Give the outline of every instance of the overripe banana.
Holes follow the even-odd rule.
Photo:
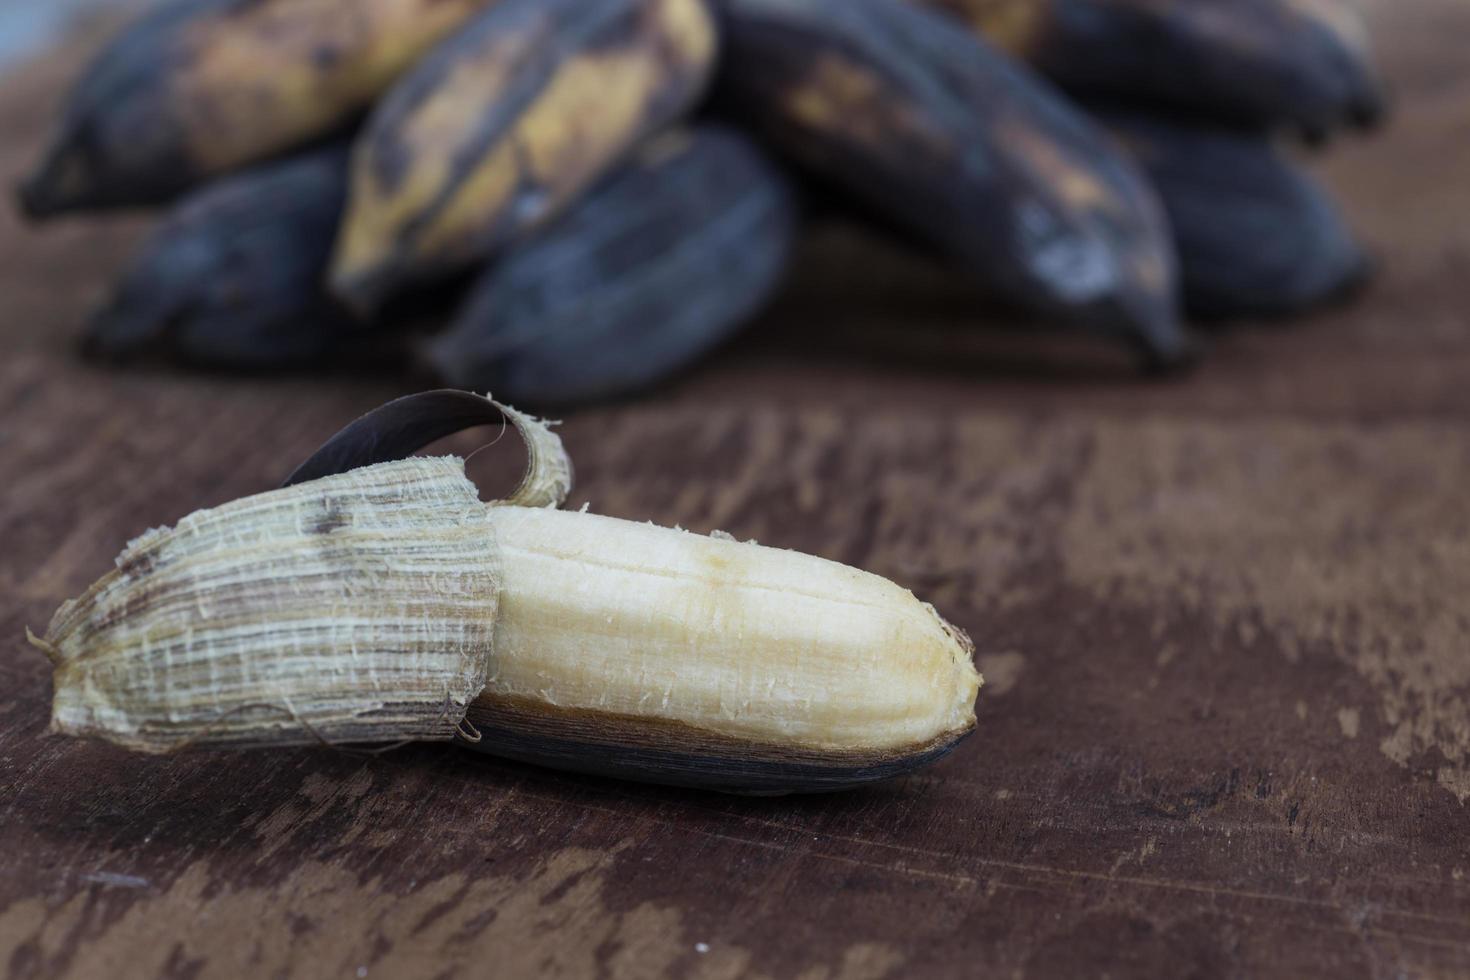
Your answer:
[[[1161,363],[1187,358],[1191,346],[1176,317],[1174,261],[1162,212],[1144,179],[1100,131],[1027,72],[946,17],[899,0],[723,0],[720,4],[728,52],[718,84],[727,110],[754,126],[790,159],[821,179],[840,185],[895,224],[959,257],[1002,297],[1044,314],[1084,322],[1126,338]]]
[[[1345,123],[1368,124],[1383,111],[1384,95],[1370,54],[1366,30],[1355,0],[914,0],[953,13],[998,47],[1028,62],[1067,89],[1088,98],[1167,107],[1228,123],[1267,126],[1284,122],[1316,136]]]
[[[263,166],[217,181],[185,198],[143,245],[108,303],[90,322],[85,343],[92,352],[110,358],[158,351],[197,363],[228,367],[265,367],[317,358],[352,333],[347,318],[326,295],[322,283],[346,192],[347,150],[338,147]]]
[[[1282,315],[1297,312],[1339,296],[1362,280],[1368,271],[1365,257],[1330,197],[1305,173],[1262,136],[1112,112],[1103,118],[1153,179],[1168,212],[1180,260],[1185,302],[1193,314],[1206,317]]]
[[[72,93],[45,160],[20,193],[30,214],[166,201],[198,183],[221,179],[180,206],[145,247],[88,337],[94,351],[119,356],[157,347],[201,363],[264,367],[340,349],[346,308],[382,324],[393,299],[420,306],[416,285],[433,284],[436,312],[458,296],[442,284],[492,268],[431,354],[444,376],[545,404],[583,400],[648,383],[719,341],[765,299],[788,255],[791,204],[779,178],[730,135],[694,137],[687,162],[673,152],[664,179],[649,176],[647,158],[597,191],[637,149],[695,109],[719,60],[716,110],[749,127],[808,183],[809,199],[844,207],[966,267],[989,292],[1044,319],[1083,324],[1128,340],[1158,366],[1183,362],[1195,351],[1177,316],[1181,286],[1191,312],[1215,315],[1291,312],[1360,279],[1365,263],[1327,197],[1264,141],[1285,123],[1313,133],[1376,115],[1382,100],[1355,0],[166,0],[105,47]],[[1087,116],[1013,55],[1117,122],[1141,154],[1178,227],[1171,238],[1155,186]],[[342,137],[377,102],[346,166],[285,158]],[[602,202],[576,208],[594,190]]]
[[[792,196],[784,177],[747,141],[732,130],[709,126],[660,136],[537,237],[506,254],[475,287],[450,331],[433,345],[431,357],[441,376],[458,387],[492,391],[523,404],[557,405],[619,394],[661,379],[728,337],[769,299],[787,265],[796,225]]]
[[[356,148],[348,211],[333,264],[332,288],[355,306],[369,310],[402,285],[465,268],[553,217],[626,155],[633,145],[688,110],[703,89],[715,55],[715,28],[701,0],[502,0],[436,49],[391,91],[371,119]]]
[[[20,192],[24,209],[35,218],[73,209],[160,203],[202,180],[267,158],[344,127],[427,48],[494,0],[172,0],[142,18],[103,49],[69,96],[44,159]]]

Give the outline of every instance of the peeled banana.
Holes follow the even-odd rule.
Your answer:
[[[1193,314],[1203,317],[1269,316],[1296,313],[1339,296],[1363,280],[1369,268],[1365,256],[1329,195],[1309,176],[1262,136],[1134,115],[1110,113],[1103,116],[1112,131],[1128,147],[1155,184],[1167,209],[1180,259],[1185,303]]]
[[[556,215],[638,143],[688,110],[704,88],[715,54],[715,28],[701,0],[502,0],[432,52],[390,92],[370,121],[356,148],[348,210],[330,276],[335,292],[358,308],[371,309],[402,285],[466,268]]]
[[[968,639],[906,590],[877,576],[809,555],[555,508],[569,488],[569,464],[548,428],[507,408],[504,415],[531,441],[533,465],[513,503],[483,504],[456,457],[384,459],[384,446],[486,423],[494,402],[450,390],[401,399],[351,425],[306,465],[316,478],[188,515],[174,528],[154,529],[128,545],[112,570],[77,599],[61,605],[44,636],[30,639],[55,665],[52,728],[158,754],[196,745],[235,746],[453,739],[488,752],[565,768],[659,782],[755,793],[828,790],[897,775],[943,756],[973,729],[979,678]],[[553,487],[548,506],[532,506],[527,487]]]
[[[34,218],[76,209],[161,203],[207,178],[271,157],[346,126],[431,45],[493,0],[169,0],[106,45],[69,96],[44,159],[20,192],[23,208]]]
[[[721,0],[728,54],[718,85],[728,112],[751,125],[801,168],[850,192],[893,223],[955,255],[1004,298],[1040,313],[1083,322],[1125,338],[1161,364],[1187,359],[1192,347],[1176,316],[1174,260],[1162,211],[1141,175],[1101,132],[1048,88],[946,17],[899,0]]]
[[[90,321],[84,343],[92,353],[111,359],[156,352],[212,366],[258,368],[316,359],[353,333],[347,316],[328,297],[322,285],[346,191],[347,150],[337,146],[218,180],[184,199],[144,243],[106,305]]]
[[[1366,30],[1355,0],[915,0],[955,14],[997,47],[1026,61],[1070,91],[1090,99],[1165,107],[1236,125],[1293,125],[1315,137],[1343,124],[1369,124],[1384,112],[1384,92],[1371,58]]]
[[[433,345],[431,357],[441,376],[458,387],[491,390],[521,404],[565,404],[622,393],[663,378],[729,336],[769,299],[786,267],[797,225],[792,195],[783,176],[745,138],[726,128],[707,126],[661,136],[541,234],[496,263],[473,290],[452,328]]]
[[[465,719],[481,736],[475,746],[491,753],[577,771],[745,792],[787,792],[841,788],[902,773],[946,755],[974,726],[973,706],[979,685],[967,639],[906,590],[875,575],[801,553],[589,514],[532,508],[490,508],[488,515],[501,567],[501,590],[486,688],[471,702]]]

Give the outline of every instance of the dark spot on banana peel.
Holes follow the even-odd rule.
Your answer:
[[[723,111],[752,126],[795,165],[841,186],[887,218],[960,260],[998,296],[1044,317],[1085,324],[1144,348],[1154,361],[1167,364],[1187,357],[1190,342],[1177,317],[1174,258],[1161,208],[1141,174],[1090,121],[1041,81],[944,15],[898,0],[724,0],[718,5],[727,49],[717,89]]]
[[[43,160],[18,192],[23,211],[34,219],[75,210],[162,204],[213,176],[278,156],[343,130],[424,50],[493,0],[378,0],[358,5],[347,15],[338,0],[167,0],[106,43],[68,96]]]
[[[356,308],[369,310],[408,284],[433,280],[482,261],[554,217],[607,172],[640,141],[680,117],[703,92],[715,53],[714,26],[702,0],[502,0],[433,51],[389,93],[371,118],[357,145],[348,214],[340,235],[331,277],[333,291]]]
[[[787,268],[796,226],[795,207],[785,179],[752,144],[733,130],[708,125],[691,131],[676,131],[656,139],[543,232],[507,254],[476,284],[451,329],[431,346],[430,357],[442,378],[458,387],[494,391],[521,405],[558,406],[626,393],[661,380],[728,338],[768,302]]]
[[[1370,264],[1328,194],[1264,136],[1112,111],[1103,116],[1112,132],[1132,151],[1156,185],[1167,210],[1180,256],[1185,303],[1193,315],[1207,318],[1284,315],[1301,312],[1347,295],[1367,278]]]
[[[352,331],[321,287],[346,191],[347,150],[338,146],[226,177],[184,198],[144,242],[107,303],[90,321],[83,344],[89,354],[114,360],[156,353],[194,363],[234,368],[269,367],[315,359],[329,352]]]
[[[320,516],[315,519],[311,527],[312,533],[319,535],[327,535],[350,525],[351,520],[339,503],[330,499],[321,502],[319,510]]]
[[[1373,65],[1366,27],[1353,4],[1336,0],[949,0],[913,0],[952,13],[1002,49],[1026,61],[1070,91],[1089,99],[1114,99],[1139,105],[1177,109],[1231,125],[1283,127],[1321,136],[1344,125],[1371,125],[1381,117],[1385,104],[1382,84]]]

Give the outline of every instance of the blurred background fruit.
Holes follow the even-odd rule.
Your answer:
[[[225,177],[183,199],[143,245],[110,299],[90,323],[84,340],[92,353],[114,359],[161,350],[189,361],[223,367],[267,367],[312,360],[326,353],[347,332],[347,319],[321,288],[346,196],[347,147],[333,147]]]
[[[1353,0],[322,0],[158,0],[104,44],[59,111],[48,147],[17,195],[31,219],[116,208],[170,208],[85,336],[89,351],[108,358],[153,353],[216,366],[266,370],[322,361],[388,336],[451,384],[495,390],[529,404],[565,404],[627,394],[675,374],[751,321],[775,298],[798,236],[835,216],[855,221],[972,283],[975,308],[1036,327],[1087,330],[1123,343],[1143,365],[1177,369],[1200,354],[1196,328],[1232,318],[1291,315],[1348,295],[1372,267],[1328,194],[1294,164],[1292,145],[1378,122],[1387,101]]]
[[[491,267],[473,287],[451,328],[432,346],[432,360],[445,380],[461,386],[484,388],[521,402],[562,405],[609,396],[656,382],[718,345],[768,302],[786,270],[797,225],[796,202],[785,178],[750,141],[730,130],[705,124],[690,131],[674,131],[647,144],[631,161],[542,234]]]

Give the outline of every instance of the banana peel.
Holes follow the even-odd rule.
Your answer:
[[[495,0],[199,0],[172,0],[127,28],[100,52],[69,95],[41,162],[18,190],[22,210],[34,220],[76,210],[163,204],[210,178],[261,162],[345,129],[428,48]]]
[[[721,104],[732,117],[748,124],[799,169],[843,189],[882,217],[962,263],[1000,297],[1049,319],[1086,324],[1135,345],[1154,365],[1171,366],[1190,360],[1195,350],[1177,315],[1175,261],[1162,209],[1144,177],[1098,128],[1031,73],[942,15],[899,0],[723,0],[719,7],[728,51],[718,83]]]
[[[503,0],[432,52],[389,93],[356,143],[348,210],[339,238],[330,278],[334,292],[358,310],[371,310],[409,283],[435,280],[478,263],[557,215],[647,137],[664,128],[690,109],[703,91],[717,50],[714,24],[702,0]]]

